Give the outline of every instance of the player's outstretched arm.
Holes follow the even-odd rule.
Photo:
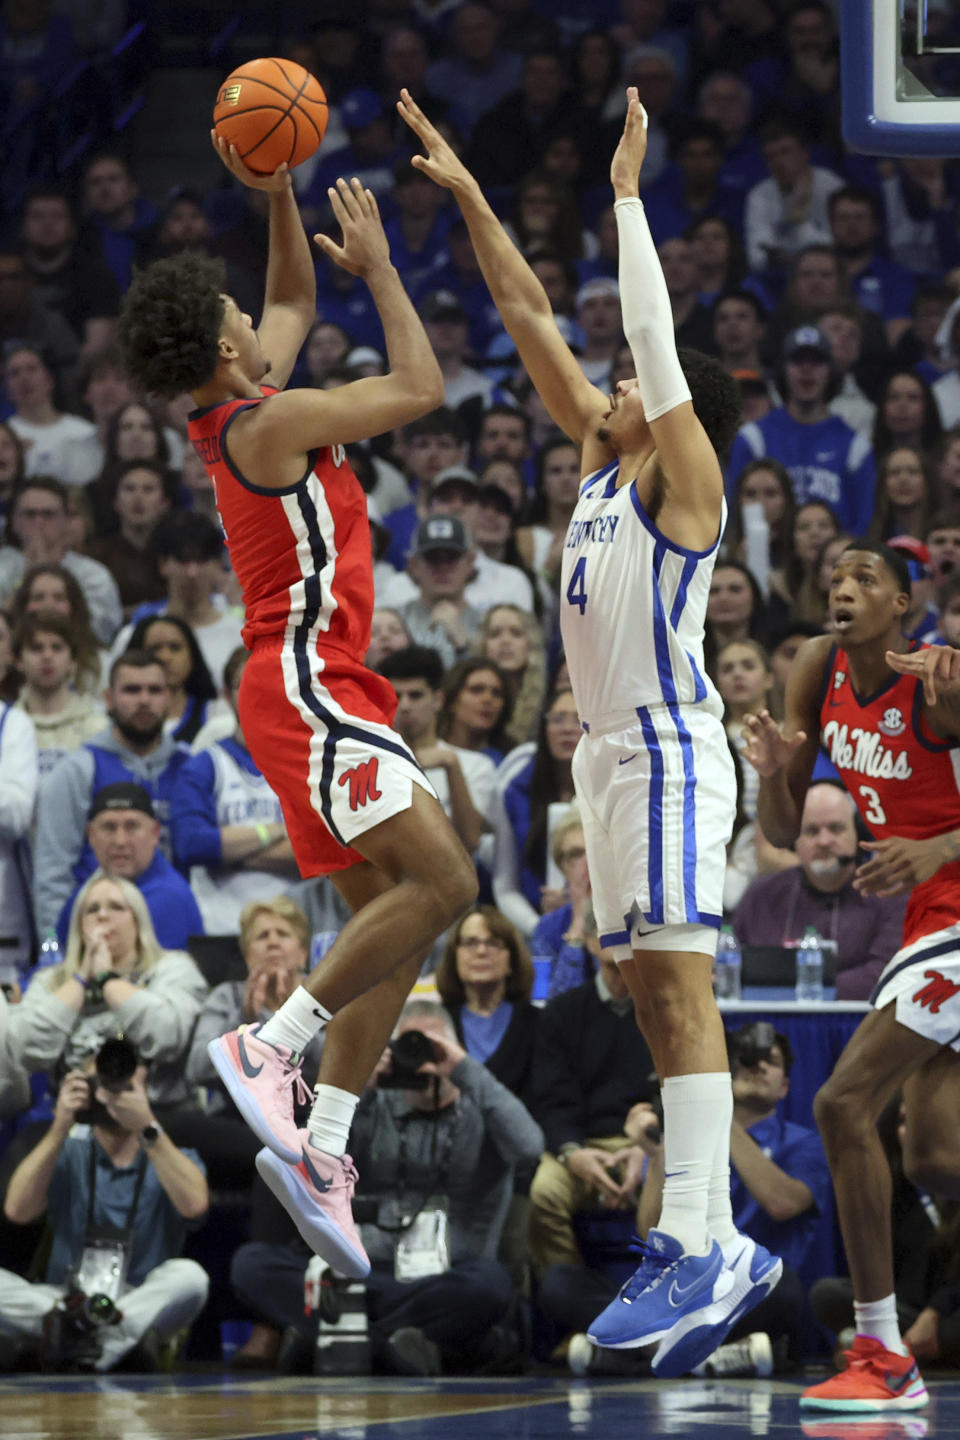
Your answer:
[[[825,666],[832,643],[829,637],[818,637],[806,642],[797,653],[787,681],[785,722],[781,728],[766,710],[746,717],[743,728],[746,759],[760,774],[757,818],[764,835],[773,845],[782,848],[792,847],[799,833],[803,805],[817,753],[819,733],[818,707]]]
[[[613,158],[610,171],[619,241],[619,283],[625,335],[631,350],[646,419],[650,425],[660,464],[669,483],[671,502],[688,513],[701,531],[704,548],[714,542],[718,531],[723,488],[721,467],[712,445],[694,411],[690,391],[677,354],[672,308],[663,273],[639,194],[639,175],[647,148],[647,118],[635,87],[627,88],[628,110],[623,132]]]
[[[586,379],[557,327],[548,298],[540,282],[501,225],[475,179],[404,88],[397,104],[397,111],[422,142],[428,154],[413,156],[412,164],[444,188],[450,189],[461,208],[482,273],[504,324],[516,344],[521,361],[555,423],[579,445],[597,420],[598,409],[606,409],[606,397]]]
[[[263,314],[257,333],[263,352],[271,361],[271,371],[264,381],[282,389],[288,379],[314,319],[316,310],[316,282],[312,255],[295,199],[291,177],[285,163],[271,175],[259,175],[245,167],[236,149],[211,131],[214,147],[225,166],[247,187],[267,191],[270,195],[268,260]]]
[[[366,282],[374,299],[383,326],[390,369],[386,375],[365,378],[330,391],[299,389],[273,397],[269,403],[239,414],[231,426],[230,447],[236,462],[258,483],[281,487],[290,483],[290,472],[276,462],[293,458],[302,473],[306,452],[326,445],[347,444],[376,436],[423,416],[444,403],[443,377],[425,331],[391,261],[387,242],[374,195],[355,178],[349,184],[342,178],[327,192],[343,235],[341,245],[322,234],[313,238],[331,259]]]

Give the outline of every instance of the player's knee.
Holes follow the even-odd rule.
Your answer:
[[[456,922],[477,900],[479,888],[476,870],[465,851],[452,854],[448,862],[431,882],[436,885],[437,898],[444,912],[444,928]]]
[[[835,1074],[826,1081],[817,1092],[814,1101],[814,1115],[821,1133],[829,1137],[872,1125],[865,1097]]]

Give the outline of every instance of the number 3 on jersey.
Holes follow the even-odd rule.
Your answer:
[[[588,599],[585,586],[586,557],[581,557],[576,562],[566,593],[568,603],[577,607],[582,615],[585,611]]]
[[[874,825],[887,825],[887,818],[879,795],[874,787],[864,785],[859,787],[859,793],[868,803],[867,807],[864,812],[864,817],[867,823]]]

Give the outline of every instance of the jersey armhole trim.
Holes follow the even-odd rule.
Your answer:
[[[838,644],[834,642],[829,652],[824,667],[817,706],[818,716],[822,710],[831,686],[832,677],[835,670],[836,658],[840,648]]]
[[[720,543],[724,528],[723,501],[721,503],[721,515],[716,540],[704,550],[695,550],[681,545],[665,536],[659,529],[647,513],[637,493],[635,481],[631,481],[629,489],[632,504],[641,522],[657,543],[674,553],[696,560],[705,559],[716,551]]]
[[[249,492],[266,497],[282,497],[296,493],[308,479],[314,469],[322,446],[307,452],[307,466],[302,476],[293,484],[282,487],[259,486],[247,479],[230,458],[227,446],[227,435],[230,427],[237,416],[262,402],[253,399],[249,404],[241,405],[228,417],[220,431],[220,445],[222,457],[230,472],[240,485]]]

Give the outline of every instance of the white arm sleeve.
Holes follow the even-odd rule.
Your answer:
[[[692,397],[677,355],[672,309],[660,262],[646,218],[642,200],[630,197],[618,199],[614,205],[619,237],[619,283],[624,331],[634,362],[646,420],[654,420]]]

